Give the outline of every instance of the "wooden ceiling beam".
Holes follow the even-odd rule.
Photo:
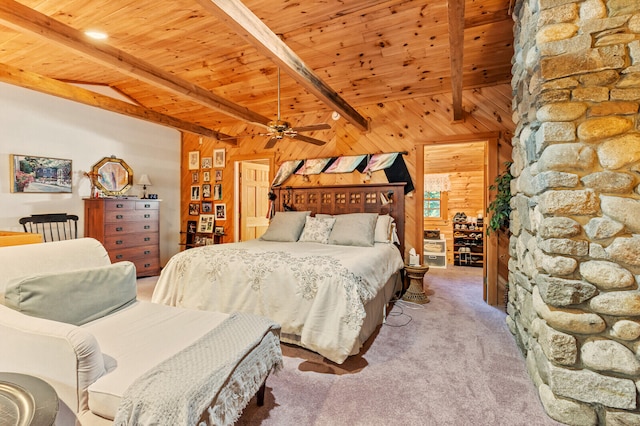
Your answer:
[[[0,23],[21,32],[26,32],[75,51],[84,57],[111,68],[129,76],[176,94],[240,120],[262,125],[266,125],[270,119],[225,99],[118,49],[100,42],[93,41],[77,30],[12,0],[2,0],[0,4]]]
[[[240,2],[224,0],[197,0],[203,7],[241,36],[259,52],[279,66],[299,84],[335,111],[357,128],[363,131],[369,131],[369,121],[361,115],[329,86],[310,68],[265,24],[248,8]]]
[[[193,123],[188,122],[104,95],[34,73],[16,68],[9,65],[0,63],[0,81],[10,84],[58,97],[116,113],[158,124],[178,130],[223,141],[237,146],[237,138],[221,133]]]
[[[462,106],[463,66],[464,28],[465,22],[464,18],[465,6],[465,0],[447,0],[449,34],[451,75],[453,110],[453,121],[460,121],[464,118]]]

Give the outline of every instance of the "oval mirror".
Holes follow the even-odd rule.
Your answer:
[[[94,183],[104,194],[109,196],[124,195],[131,187],[133,183],[133,171],[124,160],[112,156],[110,157],[105,157],[93,166]]]

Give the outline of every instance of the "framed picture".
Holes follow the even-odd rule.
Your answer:
[[[200,167],[200,155],[199,151],[191,151],[190,150],[188,159],[189,159],[188,165],[188,169],[191,170],[198,170]]]
[[[20,155],[12,155],[10,156],[11,164],[11,177],[12,181],[11,192],[16,193],[72,193],[72,160],[66,159]]]
[[[188,234],[192,234],[196,233],[197,229],[197,222],[194,220],[189,220],[191,221],[187,221],[187,232]]]
[[[221,149],[214,149],[213,154],[213,166],[217,168],[224,168],[225,166],[225,149],[223,148]]]
[[[222,226],[215,226],[214,229],[214,233],[218,235],[223,235],[224,233],[224,227]]]
[[[215,173],[215,181],[222,181],[222,170],[216,170]]]
[[[199,201],[200,199],[200,186],[196,185],[192,185],[191,188],[191,201]]]
[[[216,204],[214,205],[215,211],[215,216],[216,220],[226,220],[226,206],[225,202],[220,204]]]
[[[204,171],[203,174],[203,182],[210,182],[210,172],[208,171]]]
[[[215,200],[222,200],[222,184],[220,183],[218,183],[214,185],[214,189],[213,198]]]
[[[204,201],[201,203],[202,207],[201,206],[202,213],[213,213],[213,206],[212,202],[204,202]]]
[[[200,213],[200,204],[198,203],[189,203],[189,215],[194,216],[198,216]]]
[[[204,169],[211,169],[212,167],[212,157],[203,157],[202,159],[201,168]]]
[[[202,214],[199,218],[198,232],[201,233],[213,233],[214,226],[215,220],[215,216],[212,214]]]
[[[193,184],[197,184],[199,181],[199,173],[197,172],[192,172],[191,177],[191,179]]]
[[[202,187],[202,198],[211,198],[211,184],[203,184]]]

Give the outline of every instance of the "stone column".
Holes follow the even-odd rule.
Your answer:
[[[640,189],[640,0],[531,0],[517,2],[514,10],[515,30],[513,79],[515,135],[513,139],[512,202],[509,279],[508,325],[527,360],[527,366],[547,413],[560,422],[575,425],[615,425],[640,424],[640,410],[637,404],[640,379]]]

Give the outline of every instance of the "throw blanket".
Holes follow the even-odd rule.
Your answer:
[[[273,334],[279,330],[279,326],[267,318],[243,313],[235,313],[217,327],[190,346],[179,352],[140,377],[127,389],[118,408],[113,425],[195,425],[210,405],[213,407],[219,394],[228,383],[237,366],[271,333],[272,339],[265,339],[271,347],[266,351],[262,351],[261,365],[256,367],[256,373],[264,373],[259,377],[255,377],[244,384],[234,380],[234,386],[241,386],[232,393],[249,396],[241,399],[236,394],[235,401],[221,401],[222,404],[234,411],[218,413],[218,419],[210,419],[214,424],[231,424],[238,418],[241,411],[260,385],[268,372],[282,367],[282,356],[277,336]],[[209,409],[209,414],[216,410]]]

